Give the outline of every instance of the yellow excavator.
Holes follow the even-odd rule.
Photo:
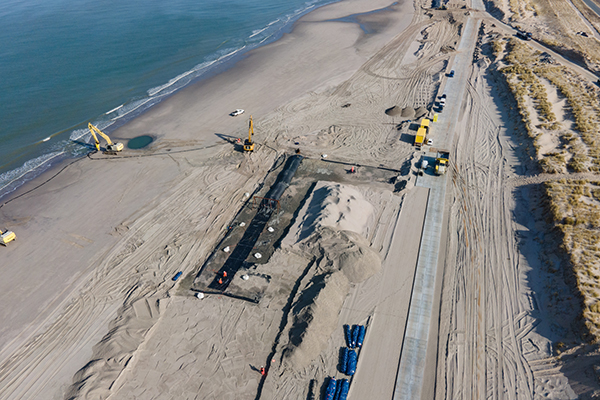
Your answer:
[[[95,126],[88,122],[88,127],[94,139],[95,143],[96,150],[100,152],[100,143],[98,139],[97,134],[104,138],[107,142],[106,151],[103,153],[114,155],[123,150],[124,146],[122,143],[113,143],[109,137],[109,136],[104,133]]]
[[[244,151],[252,152],[254,149],[255,144],[252,140],[252,135],[254,134],[253,129],[253,121],[252,116],[250,116],[249,127],[249,134],[248,139],[245,140],[244,145],[243,147]]]
[[[4,231],[4,232],[0,230],[0,244],[7,246],[8,243],[14,240],[16,240],[16,234],[13,232],[8,230]]]

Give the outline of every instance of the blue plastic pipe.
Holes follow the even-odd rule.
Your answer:
[[[339,368],[340,372],[345,373],[345,372],[347,368],[348,359],[348,355],[349,349],[346,347],[345,346],[342,350],[340,364]]]
[[[353,325],[352,330],[352,346],[349,347],[353,348],[357,347],[357,343],[359,334],[359,326],[357,325]]]
[[[345,326],[344,324],[344,334],[347,346],[347,347],[351,348],[352,347],[351,345],[352,337],[351,330],[350,326],[346,324]]]
[[[326,391],[325,399],[328,400],[334,400],[334,398],[336,391],[336,386],[337,386],[335,378],[330,378]]]
[[[361,325],[359,327],[359,333],[357,343],[357,347],[361,347],[363,343],[366,331],[366,330],[365,326]]]
[[[355,351],[350,349],[348,357],[348,362],[346,371],[346,375],[352,376],[355,373],[357,364],[357,355]]]
[[[342,379],[338,385],[339,386],[341,386],[340,394],[339,395],[338,400],[346,400],[347,398],[348,393],[349,389],[349,381],[346,379]]]

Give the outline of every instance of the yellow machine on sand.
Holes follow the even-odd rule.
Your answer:
[[[0,244],[7,246],[8,243],[14,240],[16,240],[16,234],[13,232],[8,230],[4,231],[4,232],[0,230]]]
[[[121,143],[113,143],[108,135],[104,133],[95,126],[88,122],[88,127],[94,139],[95,143],[96,150],[100,152],[100,143],[97,136],[98,134],[102,137],[107,141],[107,145],[106,150],[104,153],[114,155],[118,152],[122,151],[125,146]]]
[[[436,157],[435,172],[436,175],[442,175],[446,173],[449,161],[449,155],[450,155],[449,151],[445,150],[439,150]]]
[[[244,151],[252,152],[254,149],[255,144],[252,140],[253,130],[253,120],[251,115],[250,117],[249,126],[249,130],[248,139],[245,140],[244,143],[243,147]]]

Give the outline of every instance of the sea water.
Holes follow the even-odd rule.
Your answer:
[[[318,7],[338,0],[30,0],[2,0],[0,4],[0,142],[0,199],[59,161],[69,157],[80,157],[90,151],[87,123],[92,122],[108,134],[171,94],[251,49],[276,40],[302,15]]]

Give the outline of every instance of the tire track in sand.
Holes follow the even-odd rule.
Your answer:
[[[451,237],[448,248],[444,295],[451,297],[442,303],[443,311],[450,319],[440,327],[440,354],[446,354],[446,360],[438,366],[438,397],[453,399],[522,399],[533,398],[533,373],[523,354],[521,340],[531,327],[533,320],[529,315],[529,305],[523,295],[522,272],[519,267],[519,254],[516,246],[512,211],[513,203],[511,186],[507,182],[503,149],[499,140],[500,130],[492,114],[493,107],[482,94],[489,90],[480,79],[476,68],[467,88],[464,116],[453,154],[454,161],[450,226]]]
[[[199,237],[210,231],[209,238],[217,238],[219,233],[239,206],[238,199],[255,184],[254,180],[235,172],[235,166],[231,166],[225,171],[222,164],[216,163],[195,169],[177,185],[167,197],[152,205],[135,221],[121,241],[97,265],[83,289],[46,330],[25,343],[0,365],[0,398],[4,400],[21,399],[37,399],[41,390],[49,384],[60,369],[84,347],[91,347],[90,339],[106,329],[108,322],[114,318],[119,308],[128,306],[136,300],[169,289],[172,285],[170,278],[177,270],[191,271],[202,256],[212,249],[211,240],[197,241]],[[212,194],[231,191],[231,196],[216,197]]]

